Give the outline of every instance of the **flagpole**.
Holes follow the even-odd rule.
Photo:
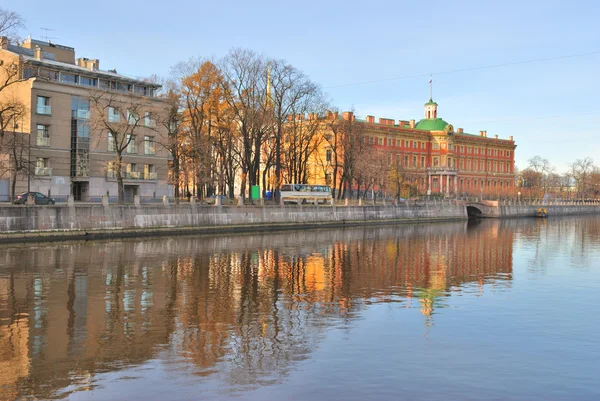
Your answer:
[[[430,98],[432,101],[432,75],[430,75],[430,82],[429,80],[430,88]]]

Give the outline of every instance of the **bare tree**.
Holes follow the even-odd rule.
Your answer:
[[[587,189],[589,185],[589,180],[590,176],[594,169],[593,160],[589,157],[582,159],[577,159],[571,165],[571,172],[572,176],[575,181],[578,194],[579,198],[583,198],[587,196]]]
[[[272,117],[266,112],[267,96],[267,61],[261,56],[249,50],[239,49],[232,49],[220,64],[222,73],[224,77],[223,86],[226,101],[230,109],[239,133],[240,151],[239,160],[242,174],[241,181],[240,195],[244,198],[246,194],[247,185],[260,185],[260,179],[259,174],[262,156],[262,147],[272,130]]]
[[[3,102],[0,111],[0,150],[2,150],[2,156],[0,159],[0,177],[8,173],[11,178],[11,199],[14,199],[16,194],[16,183],[18,178],[29,177],[33,174],[33,167],[29,157],[31,144],[30,141],[30,135],[19,130],[22,120],[26,114],[27,108],[17,98],[12,100]]]
[[[316,119],[311,118],[307,124],[303,124],[305,115],[309,113],[318,113],[322,111],[325,103],[320,88],[303,73],[283,60],[270,60],[268,69],[267,107],[273,116],[273,122],[275,126],[273,134],[275,139],[274,150],[275,178],[275,199],[279,199],[279,195],[282,173],[282,142],[285,130],[289,137],[285,144],[293,153],[287,155],[288,171],[288,181],[300,183],[306,181],[306,171],[305,167],[308,160],[309,148],[317,128]],[[296,139],[301,139],[301,143],[295,143]]]
[[[24,19],[17,13],[13,11],[0,7],[0,36],[5,36],[10,40],[14,41],[18,39],[18,30],[24,27]]]
[[[148,112],[151,108],[151,104],[145,97],[136,95],[132,93],[120,93],[109,91],[98,91],[93,92],[90,96],[90,107],[91,111],[90,128],[90,135],[96,138],[96,144],[105,139],[109,145],[109,151],[115,151],[115,156],[111,164],[116,177],[118,188],[118,200],[121,205],[125,200],[123,177],[123,155],[128,148],[136,145],[136,136],[144,125]]]
[[[538,192],[538,195],[541,199],[548,190],[548,177],[553,173],[555,169],[548,160],[539,156],[535,156],[529,160],[528,168],[534,174],[530,174],[529,180],[530,188]]]

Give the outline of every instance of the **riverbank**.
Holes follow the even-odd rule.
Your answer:
[[[337,227],[467,220],[475,209],[480,217],[507,218],[535,217],[540,207],[550,216],[600,214],[600,204],[562,204],[542,205],[527,203],[505,203],[486,201],[472,203],[459,201],[438,201],[404,203],[400,205],[325,206],[212,206],[189,203],[181,204],[121,205],[95,204],[79,204],[44,206],[10,206],[0,207],[0,243],[38,242],[64,240],[146,237],[168,235],[205,234],[279,231],[316,228]]]
[[[0,242],[27,242],[78,239],[87,239],[206,233],[242,232],[288,230],[323,227],[341,227],[368,224],[396,224],[400,223],[467,220],[466,208],[458,202],[445,202],[414,204],[403,206],[351,206],[343,207],[321,206],[303,206],[265,207],[212,206],[188,204],[170,205],[109,205],[31,206],[11,206],[0,208]]]

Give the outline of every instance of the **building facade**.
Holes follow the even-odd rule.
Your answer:
[[[114,70],[101,70],[97,59],[75,58],[75,50],[71,47],[30,39],[18,45],[10,44],[6,38],[0,38],[0,65],[9,66],[16,71],[15,82],[0,92],[0,103],[14,102],[23,105],[23,111],[7,129],[7,136],[22,137],[16,157],[10,144],[4,143],[2,149],[3,168],[0,177],[0,200],[8,200],[9,188],[15,180],[16,193],[34,190],[63,201],[70,195],[81,201],[99,201],[104,194],[115,200],[118,194],[115,166],[115,140],[102,125],[93,122],[106,117],[92,106],[93,99],[105,93],[113,102],[105,115],[116,124],[121,117],[114,111],[123,105],[123,109],[133,102],[144,109],[139,112],[135,130],[128,131],[127,148],[122,155],[122,173],[125,189],[125,200],[131,201],[134,195],[157,199],[173,194],[168,179],[169,152],[160,145],[166,143],[167,131],[156,121],[167,108],[164,101],[157,96],[159,85],[119,74]],[[23,158],[18,162],[26,168],[16,169],[17,156]]]
[[[497,134],[489,138],[486,131],[481,131],[477,134],[469,134],[438,117],[438,104],[431,99],[425,105],[424,118],[417,122],[413,120],[406,121],[381,118],[376,122],[374,116],[368,116],[363,120],[356,119],[352,112],[330,113],[322,119],[322,136],[318,149],[311,158],[311,181],[317,184],[333,185],[342,182],[345,166],[350,162],[355,170],[353,177],[361,176],[361,169],[372,169],[371,182],[356,183],[356,179],[345,187],[354,193],[367,189],[393,195],[408,192],[392,189],[390,175],[401,176],[403,188],[410,188],[407,195],[425,194],[487,196],[513,196],[515,187],[514,154],[516,145],[512,136],[507,139],[500,139]],[[359,137],[353,142],[344,137],[350,134]],[[348,162],[348,151],[357,152]],[[370,158],[366,163],[360,163],[360,158]]]

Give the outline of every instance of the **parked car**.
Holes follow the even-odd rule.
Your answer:
[[[229,205],[234,203],[230,199],[223,195],[212,195],[204,199],[203,203],[205,204],[214,205],[216,202],[217,197],[220,198],[221,205]]]
[[[34,197],[34,201],[36,205],[54,205],[56,201],[52,198],[46,196],[41,193],[37,192],[26,192],[18,195],[14,202],[16,204],[26,204],[29,196]]]

